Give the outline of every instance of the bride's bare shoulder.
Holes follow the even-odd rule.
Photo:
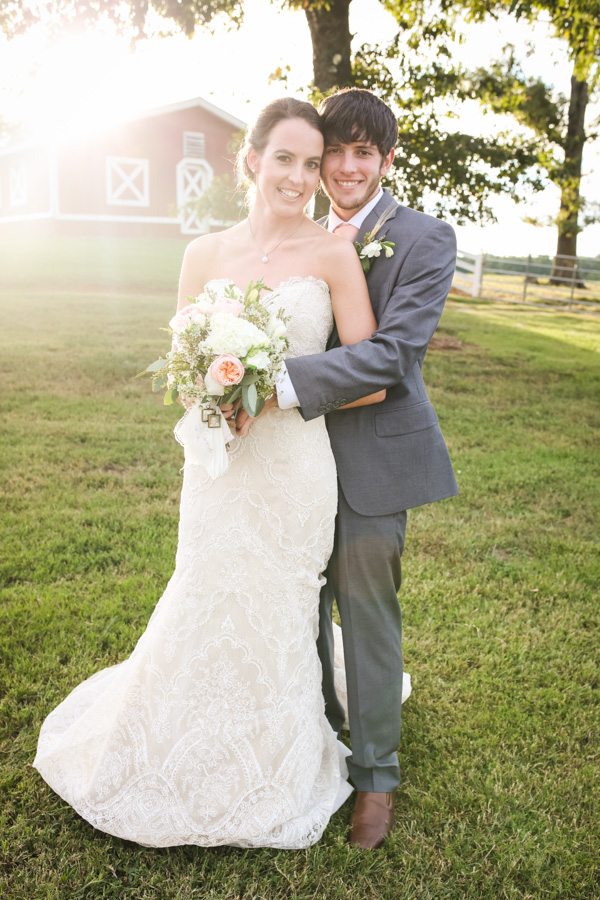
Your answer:
[[[240,226],[237,225],[226,230],[202,235],[190,242],[185,251],[185,257],[191,261],[195,260],[212,259],[217,254],[228,248],[238,240],[238,233]]]
[[[334,270],[340,266],[351,266],[356,267],[358,260],[358,256],[354,244],[327,230],[321,226],[318,227],[321,234],[317,236],[319,257],[329,270]]]
[[[217,270],[221,264],[231,260],[240,244],[240,226],[237,225],[229,229],[200,236],[189,243],[185,249],[182,266],[182,272],[186,279],[196,282],[200,281],[204,283]]]
[[[188,244],[184,253],[179,282],[179,304],[185,303],[185,297],[196,296],[206,283],[234,256],[235,246],[240,240],[237,236],[238,226],[234,227],[225,231],[206,234],[195,239]]]

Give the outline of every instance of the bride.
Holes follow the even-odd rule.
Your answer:
[[[185,463],[175,572],[129,659],[103,670],[76,687],[43,723],[34,765],[50,786],[93,826],[112,835],[154,847],[179,845],[302,848],[318,841],[332,814],[352,790],[346,782],[342,748],[325,717],[317,648],[319,590],[332,548],[337,501],[336,471],[323,416],[307,423],[296,410],[279,411],[274,397],[248,434],[231,442],[227,472],[213,482],[197,464]],[[256,196],[248,219],[226,231],[197,238],[186,249],[180,280],[179,309],[208,284],[225,280],[243,287],[260,277],[278,294],[271,302],[289,315],[290,356],[323,352],[335,321],[342,343],[355,343],[370,335],[376,326],[359,260],[353,245],[319,227],[303,213],[318,184],[323,145],[318,114],[310,104],[286,97],[268,104],[249,133],[241,159]],[[379,402],[385,391],[357,403]]]

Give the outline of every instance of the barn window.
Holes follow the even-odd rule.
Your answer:
[[[203,133],[193,132],[184,132],[183,137],[183,158],[194,158],[205,159],[205,136]]]
[[[11,206],[25,205],[27,202],[27,171],[25,165],[21,165],[17,167],[10,167],[9,174],[9,201]]]
[[[107,203],[111,205],[136,206],[149,206],[149,160],[144,159],[121,157],[107,157],[106,163],[107,185],[106,193]]]

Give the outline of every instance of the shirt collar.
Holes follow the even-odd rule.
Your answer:
[[[360,229],[365,219],[377,204],[383,195],[383,190],[381,186],[376,196],[358,211],[352,218],[347,221],[342,220],[337,214],[331,206],[328,219],[328,231],[333,232],[338,225],[345,224],[350,224]]]

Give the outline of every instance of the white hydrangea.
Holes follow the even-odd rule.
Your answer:
[[[210,331],[206,339],[203,343],[205,348],[216,355],[231,353],[239,358],[245,357],[252,348],[267,348],[269,344],[269,338],[262,330],[246,320],[223,313],[216,313],[212,316]]]

